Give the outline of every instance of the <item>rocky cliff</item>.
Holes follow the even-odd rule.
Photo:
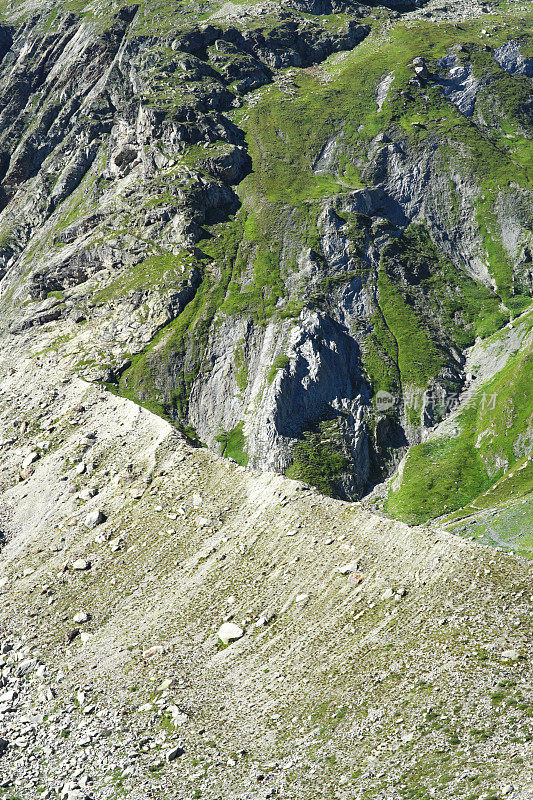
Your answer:
[[[530,152],[531,116],[530,41],[521,9],[482,14],[483,8],[418,11],[347,4],[297,3],[290,7],[214,6],[198,22],[192,9],[157,11],[143,4],[74,11],[64,8],[5,13],[0,70],[2,106],[0,254],[4,325],[12,334],[53,323],[64,320],[70,333],[53,352],[78,375],[107,385],[169,418],[193,437],[245,463],[300,476],[343,498],[359,498],[390,474],[410,444],[415,444],[456,405],[469,379],[465,367],[467,349],[528,309],[532,289]]]
[[[353,800],[463,797],[473,799],[531,798],[531,566],[533,409],[532,222],[532,17],[519,3],[300,0],[239,3],[189,0],[0,2],[0,798],[15,800],[221,799]]]

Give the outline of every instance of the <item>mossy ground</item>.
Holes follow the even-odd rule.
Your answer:
[[[365,344],[363,362],[368,372],[374,390],[398,390],[402,385],[425,388],[450,361],[450,347],[464,348],[473,345],[476,335],[494,333],[509,317],[500,311],[500,301],[493,293],[464,274],[439,253],[423,225],[410,225],[401,237],[394,239],[383,251],[376,284],[376,310],[374,314],[372,335]]]
[[[242,422],[230,431],[222,431],[215,437],[216,441],[220,443],[221,447],[221,455],[232,459],[242,466],[248,465],[248,456],[245,448],[246,442],[243,430],[243,424]]]
[[[184,276],[188,276],[196,262],[189,251],[184,250],[177,255],[169,251],[156,249],[155,253],[125,271],[116,279],[94,293],[92,297],[92,302],[97,305],[104,304],[126,297],[138,291],[156,290],[160,294],[169,293],[183,282]]]

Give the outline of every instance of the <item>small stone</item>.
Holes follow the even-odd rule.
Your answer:
[[[160,655],[164,653],[164,649],[162,645],[158,645],[147,649],[143,651],[143,658],[148,659],[153,657],[157,655]]]
[[[19,663],[16,671],[19,677],[26,675],[34,671],[35,665],[34,661],[31,659],[26,659]]]
[[[170,706],[169,708],[172,718],[172,724],[176,727],[180,727],[186,724],[189,719],[188,715],[184,712],[177,706]]]
[[[87,560],[83,559],[76,559],[72,564],[72,570],[83,571],[87,570],[91,568],[91,562]]]
[[[169,678],[166,679],[160,684],[157,689],[158,692],[162,692],[170,688],[171,688],[172,684],[173,684],[173,680]]]
[[[74,622],[78,624],[82,624],[87,622],[90,621],[91,617],[87,612],[79,612],[74,615],[73,620]]]
[[[76,467],[75,470],[75,474],[79,476],[83,475],[86,471],[86,465],[84,462],[80,462]]]
[[[510,650],[503,651],[501,655],[501,657],[505,660],[511,661],[514,662],[519,660],[520,657],[519,652],[513,649],[508,649]]]
[[[22,462],[22,469],[25,470],[33,464],[38,460],[39,460],[40,456],[38,452],[34,451],[29,454]]]
[[[67,641],[69,644],[73,642],[77,637],[80,633],[80,632],[79,628],[74,628],[67,633]]]
[[[92,529],[106,521],[106,517],[100,509],[95,509],[86,516],[84,523],[87,528]]]
[[[381,599],[385,601],[391,599],[394,595],[395,594],[394,590],[390,587],[388,587],[382,595]]]
[[[169,750],[166,754],[166,761],[171,762],[182,756],[185,752],[182,747],[177,746]]]
[[[353,561],[343,566],[338,567],[338,572],[343,575],[347,575],[358,570],[358,561]]]
[[[226,645],[233,641],[240,639],[244,633],[243,629],[234,623],[226,622],[220,626],[217,634],[222,643]]]
[[[109,545],[112,552],[117,552],[122,549],[124,545],[124,541],[122,537],[119,536],[109,541]]]

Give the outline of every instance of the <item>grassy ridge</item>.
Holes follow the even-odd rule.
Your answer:
[[[531,480],[531,462],[525,462],[524,470],[515,472],[505,480],[505,473],[531,453],[533,446],[533,348],[531,344],[526,350],[511,358],[506,367],[481,389],[458,415],[456,422],[456,436],[437,438],[411,448],[408,454],[400,486],[389,494],[385,506],[387,512],[407,522],[418,524],[465,507],[472,503],[475,508],[484,500],[478,497],[493,487],[491,494],[483,495],[492,502],[502,502],[527,490]]]

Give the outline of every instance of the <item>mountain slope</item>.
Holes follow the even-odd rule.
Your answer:
[[[22,410],[12,399],[23,398],[36,367],[11,341],[2,353],[2,429],[17,445],[3,443],[2,498],[2,632],[3,691],[0,702],[7,751],[1,758],[3,797],[33,799],[44,795],[99,798],[230,797],[502,797],[512,785],[512,796],[525,799],[531,794],[531,562],[433,530],[414,528],[373,516],[356,504],[341,503],[279,476],[254,474],[185,442],[170,425],[131,403],[76,379],[61,382],[44,367]],[[217,640],[217,629],[226,619],[240,626],[244,636],[225,648]],[[98,510],[105,520],[93,527]]]
[[[526,800],[531,797],[531,577],[531,422],[532,177],[531,172],[531,12],[520,4],[388,2],[386,7],[343,0],[231,3],[0,0],[0,762],[0,797],[11,800],[221,799],[354,800],[464,797]]]
[[[66,4],[30,18],[30,7],[5,8],[4,51],[0,80],[3,95],[2,242],[4,324],[13,332],[65,319],[80,320],[64,342],[58,332],[57,355],[70,370],[150,407],[211,447],[228,450],[244,464],[310,478],[330,494],[357,499],[390,475],[410,444],[417,444],[456,402],[469,380],[465,369],[467,349],[524,311],[531,302],[531,114],[530,16],[520,7],[425,9],[404,14],[378,6],[300,4],[289,7],[207,6],[199,19],[188,6]]]
[[[469,354],[469,367],[473,376],[469,387],[456,411],[432,432],[425,442],[410,449],[385,504],[386,510],[411,522],[421,522],[460,509],[456,516],[460,518],[479,508],[490,508],[508,500],[522,496],[526,505],[531,506],[531,444],[533,417],[532,394],[532,320],[529,311],[503,331],[478,344]],[[528,534],[527,522],[522,533]]]

